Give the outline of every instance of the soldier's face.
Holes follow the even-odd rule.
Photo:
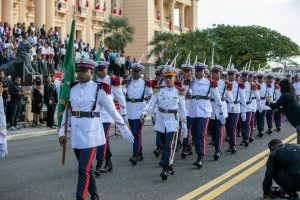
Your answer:
[[[141,75],[141,71],[137,70],[133,70],[132,72],[132,76],[134,80],[135,80],[139,79]]]
[[[80,83],[85,83],[91,80],[92,78],[92,74],[91,70],[85,69],[80,69],[76,70],[77,75],[77,79],[79,82]]]
[[[99,70],[97,72],[98,77],[103,78],[107,75],[107,68]]]
[[[220,72],[218,71],[212,71],[212,78],[218,80],[220,79]]]
[[[185,78],[189,78],[190,76],[190,71],[188,70],[184,70],[182,71],[183,73],[183,77]]]
[[[195,77],[198,79],[202,78],[206,75],[205,74],[203,69],[199,69],[195,70]]]
[[[228,74],[228,80],[231,82],[235,80],[235,74]]]
[[[248,76],[248,81],[251,82],[253,81],[253,77],[252,76]]]
[[[167,87],[174,87],[175,77],[176,76],[172,76],[169,75],[165,76],[165,82]]]
[[[248,77],[247,76],[243,76],[242,79],[244,82],[248,81]]]

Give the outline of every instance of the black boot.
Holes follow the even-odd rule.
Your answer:
[[[134,165],[136,165],[138,160],[138,158],[137,153],[132,154],[134,155],[128,160]]]
[[[173,165],[169,165],[171,166],[168,166],[167,170],[167,174],[170,175],[174,175],[175,173]]]
[[[203,157],[202,155],[198,156],[197,160],[193,163],[193,164],[199,168],[202,168],[203,164]]]
[[[141,151],[138,155],[138,161],[142,161],[143,159],[143,153]]]
[[[245,144],[245,140],[243,140],[240,144],[240,146],[244,146]]]
[[[168,176],[167,178],[167,170],[165,169],[163,169],[160,175],[162,179],[163,180],[167,180]]]
[[[182,159],[185,159],[187,155],[186,152],[187,146],[185,145],[183,145],[182,151],[181,155]]]
[[[94,200],[100,200],[100,198],[98,194],[96,193],[90,196],[92,197],[89,199]]]
[[[98,160],[96,165],[96,169],[95,169],[94,173],[96,177],[99,176],[100,176],[101,170],[101,169],[103,162],[102,160]]]
[[[156,150],[153,151],[153,154],[156,156],[154,157],[159,157],[159,156],[161,153],[161,148],[159,147],[157,147]]]
[[[281,128],[282,127],[276,127],[276,131],[279,132],[280,132]]]
[[[109,160],[107,160],[105,164],[104,168],[101,169],[101,173],[109,172],[113,170],[113,166],[111,161]]]
[[[216,152],[213,157],[215,158],[213,159],[217,161],[218,160],[219,160],[220,157],[222,153],[220,152]]]
[[[237,146],[231,146],[231,153],[233,154],[237,152],[236,147]]]
[[[192,149],[192,148],[191,144],[187,146],[187,149],[186,154],[188,155],[192,155],[193,154]]]
[[[244,146],[247,147],[249,146],[249,142],[248,141],[244,141]]]
[[[269,135],[272,134],[272,130],[270,129],[268,129],[266,133]]]
[[[251,137],[250,135],[249,141],[251,144],[254,140],[252,136]]]
[[[260,130],[258,132],[257,138],[258,137],[262,138],[263,136],[263,132],[264,131]]]

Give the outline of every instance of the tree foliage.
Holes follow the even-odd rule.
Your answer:
[[[158,62],[165,62],[168,58],[174,58],[177,52],[180,55],[177,61],[178,64],[184,63],[190,50],[191,52],[191,62],[195,61],[196,55],[198,61],[203,62],[206,60],[206,64],[210,65],[212,48],[214,48],[214,62],[226,67],[228,64],[230,58],[232,55],[232,63],[236,68],[241,69],[251,60],[252,70],[257,70],[259,65],[266,66],[268,61],[273,61],[281,63],[294,56],[300,55],[300,50],[298,45],[290,40],[291,39],[273,30],[259,26],[239,26],[219,25],[212,28],[185,33],[180,35],[176,35],[169,33],[158,33],[153,39],[150,44],[154,46],[149,56],[164,55],[159,57],[158,58]]]
[[[107,36],[105,37],[104,42],[105,46],[110,49],[114,49],[119,52],[124,50],[124,49],[127,45],[129,43],[133,42],[134,38],[133,37],[134,32],[134,28],[129,25],[128,20],[127,18],[122,18],[118,17],[110,16],[107,22],[105,22],[103,26],[104,30],[104,32]]]

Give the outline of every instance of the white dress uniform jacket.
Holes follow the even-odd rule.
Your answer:
[[[120,111],[121,115],[126,115],[126,104],[125,97],[122,91],[121,87],[119,83],[115,84],[111,81],[113,81],[109,75],[108,75],[103,78],[104,79],[99,78],[98,77],[97,82],[101,82],[110,85],[111,89],[111,95],[113,99],[117,99],[118,102],[120,106]],[[114,122],[111,116],[109,115],[104,107],[103,106],[100,110],[101,120],[103,123],[112,123]]]
[[[261,112],[264,110],[266,110],[266,97],[271,95],[268,94],[267,84],[266,83],[262,83],[260,84],[259,85],[260,89],[258,90],[261,100],[261,109],[260,113]]]
[[[4,97],[0,96],[0,158],[4,157],[8,152],[7,149],[7,142],[6,137],[7,133],[6,128],[6,116],[4,111],[3,98]]]
[[[239,85],[236,81],[232,81],[234,82],[231,82],[232,86],[232,90],[231,92],[234,104],[234,107],[233,107],[229,104],[227,104],[228,113],[238,113],[245,112],[246,110],[246,105],[245,90],[244,85],[245,84],[241,83],[243,85]],[[229,101],[228,97],[227,100]]]
[[[159,92],[155,93],[149,101],[145,108],[142,114],[146,114],[148,110],[151,110],[155,108],[156,104],[159,110],[159,108],[166,110],[177,110],[179,116],[177,116],[173,113],[165,113],[158,111],[156,114],[156,118],[154,128],[156,131],[164,133],[167,132],[173,132],[178,131],[178,122],[177,117],[181,116],[182,119],[182,117],[186,117],[185,100],[185,96],[181,94],[180,93],[180,89],[176,88],[177,87],[170,88],[164,87],[159,90]]]
[[[100,113],[100,117],[88,118],[83,117],[81,118],[76,118],[76,116],[71,116],[71,110],[68,116],[68,126],[71,127],[71,148],[81,149],[94,147],[99,146],[105,144],[105,137],[101,119],[102,118]],[[70,91],[70,102],[72,111],[76,111],[91,112],[94,104],[99,84],[93,81],[89,81],[89,82],[81,84],[79,83],[72,87]],[[107,91],[105,91],[100,87],[96,104],[95,112],[98,112],[104,108],[111,117],[113,118],[122,134],[123,135],[130,132],[128,128],[125,124],[122,118],[116,110],[112,97]],[[62,124],[59,131],[59,136],[64,136],[64,124],[65,120],[66,112],[64,112]]]
[[[136,80],[132,79],[132,81],[131,79],[126,89],[126,98],[133,99],[137,99],[146,98],[151,96],[153,92],[152,91],[152,87],[147,85],[145,80],[141,78],[140,78]],[[127,111],[127,115],[128,119],[132,120],[139,119],[141,115],[144,110],[146,103],[146,101],[140,102],[134,102],[136,103],[128,102],[127,100],[126,105]]]
[[[298,81],[299,82],[294,82],[293,85],[294,88],[297,96],[300,96],[300,82]]]

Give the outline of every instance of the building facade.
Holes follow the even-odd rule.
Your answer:
[[[148,44],[155,34],[162,31],[170,31],[176,33],[185,32],[196,29],[197,23],[197,4],[198,0],[0,0],[0,22],[7,22],[12,26],[19,22],[25,22],[26,26],[33,22],[39,29],[45,23],[47,30],[51,27],[57,29],[62,39],[70,32],[70,26],[75,11],[76,25],[75,37],[77,40],[81,39],[87,43],[90,43],[92,47],[99,46],[101,36],[100,35],[103,25],[110,15],[128,18],[129,24],[135,28],[134,42],[128,45],[126,50],[126,54],[138,59],[143,54],[147,55],[151,47]],[[150,57],[149,61],[145,56],[142,62],[147,63],[153,62]]]

